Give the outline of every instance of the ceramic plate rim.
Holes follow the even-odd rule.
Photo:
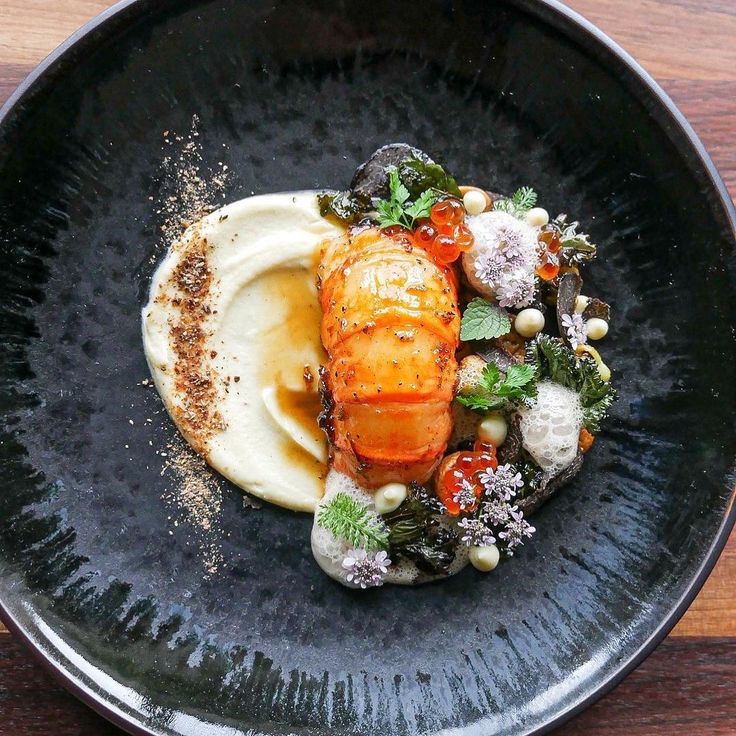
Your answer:
[[[527,13],[548,22],[546,15],[555,16],[579,28],[601,50],[606,50],[622,63],[653,97],[684,136],[694,151],[718,196],[734,237],[736,238],[736,209],[723,180],[697,134],[666,92],[634,58],[590,21],[557,0],[504,0],[509,4],[517,6]],[[592,691],[545,722],[523,732],[525,736],[547,733],[588,708],[617,685],[649,656],[674,627],[696,597],[715,565],[736,523],[736,488],[735,484],[722,522],[697,572],[688,583],[686,589],[657,627],[635,652]],[[8,606],[0,598],[0,618],[16,639],[22,641],[35,657],[61,684],[81,701],[115,725],[137,736],[160,736],[160,732],[149,729],[115,706],[108,697],[91,689],[68,669],[71,664],[58,649],[53,651],[51,641],[39,642],[31,631],[13,615]],[[76,48],[94,32],[103,28],[124,12],[145,4],[146,0],[121,0],[86,23],[53,51],[26,77],[0,108],[0,130],[17,106],[28,100],[58,64],[73,53]]]

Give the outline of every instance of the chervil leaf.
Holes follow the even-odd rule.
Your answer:
[[[456,398],[457,402],[469,409],[474,411],[485,412],[491,411],[502,408],[505,403],[505,399],[500,397],[495,397],[478,394],[471,394],[467,395],[458,395]]]
[[[329,530],[336,538],[345,540],[354,548],[363,548],[369,551],[375,549],[388,549],[388,530],[379,517],[346,493],[339,492],[322,507],[319,513],[317,521],[318,525]]]
[[[525,386],[533,380],[535,375],[535,371],[533,366],[526,364],[514,364],[508,369],[505,381],[506,384],[514,388],[521,388]]]
[[[377,200],[375,206],[378,217],[378,226],[384,228],[396,225],[409,229],[413,228],[416,220],[429,215],[432,204],[436,201],[437,195],[433,190],[427,190],[422,192],[413,203],[409,201],[412,195],[400,179],[398,171],[395,167],[388,168],[389,176],[389,188],[390,196],[389,200]]]
[[[436,192],[429,190],[423,192],[415,202],[405,210],[406,214],[414,220],[429,217],[432,205],[436,202],[437,198]]]
[[[460,339],[464,341],[496,338],[509,333],[511,329],[511,322],[507,313],[496,305],[477,296],[468,305],[462,317],[461,324]]]
[[[458,395],[456,399],[460,404],[474,411],[485,412],[507,408],[512,404],[529,404],[536,395],[536,372],[533,366],[518,364],[510,366],[504,377],[496,363],[488,363],[483,369],[479,385],[475,391]]]
[[[389,185],[392,201],[400,205],[404,204],[410,197],[408,189],[404,186],[399,177],[398,171],[395,167],[389,170]]]
[[[481,376],[481,384],[489,393],[493,393],[497,386],[501,380],[501,373],[498,367],[495,363],[488,363],[483,369]]]

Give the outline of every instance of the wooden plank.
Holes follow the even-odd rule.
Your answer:
[[[736,725],[736,639],[679,638],[667,641],[617,688],[588,710],[555,732],[557,736],[669,736],[700,731],[708,736],[734,736]],[[6,634],[0,637],[0,734],[31,736],[45,736],[52,731],[55,736],[119,736],[122,732],[110,725],[70,695],[40,667],[16,641]]]

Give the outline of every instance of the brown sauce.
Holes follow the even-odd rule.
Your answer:
[[[264,275],[259,279],[259,288],[264,297],[269,300],[283,317],[262,335],[260,348],[264,357],[259,375],[261,386],[273,385],[276,389],[276,399],[280,409],[300,426],[306,436],[316,443],[325,443],[326,439],[317,422],[320,408],[317,380],[308,380],[308,376],[318,377],[319,365],[327,360],[319,337],[322,314],[315,289],[313,274],[302,268],[283,268]],[[290,438],[284,438],[282,449],[290,462],[323,479],[327,470],[326,465],[318,460]]]

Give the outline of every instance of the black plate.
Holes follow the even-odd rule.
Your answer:
[[[3,110],[0,137],[2,412],[0,522],[0,590],[5,620],[89,703],[116,722],[143,733],[226,734],[434,734],[525,734],[549,729],[608,689],[654,648],[693,599],[734,525],[731,466],[736,444],[734,213],[722,183],[691,130],[659,88],[602,34],[554,2],[237,1],[138,1],[119,4],[41,66]],[[258,193],[346,184],[355,165],[382,143],[404,139],[442,157],[459,178],[505,191],[531,183],[552,212],[566,210],[588,224],[603,256],[591,270],[588,289],[616,305],[613,329],[603,348],[621,393],[613,418],[578,479],[534,519],[539,532],[517,559],[485,578],[471,570],[447,582],[412,590],[389,588],[356,595],[321,574],[307,549],[310,518],[274,508],[249,509],[238,489],[218,480],[205,501],[212,529],[193,524],[175,500],[176,480],[159,451],[177,436],[154,390],[140,384],[148,375],[141,347],[139,313],[155,263],[162,253],[162,206],[173,190],[161,161],[188,141],[164,143],[163,131],[186,136],[198,115],[202,174],[230,167],[218,202]]]

